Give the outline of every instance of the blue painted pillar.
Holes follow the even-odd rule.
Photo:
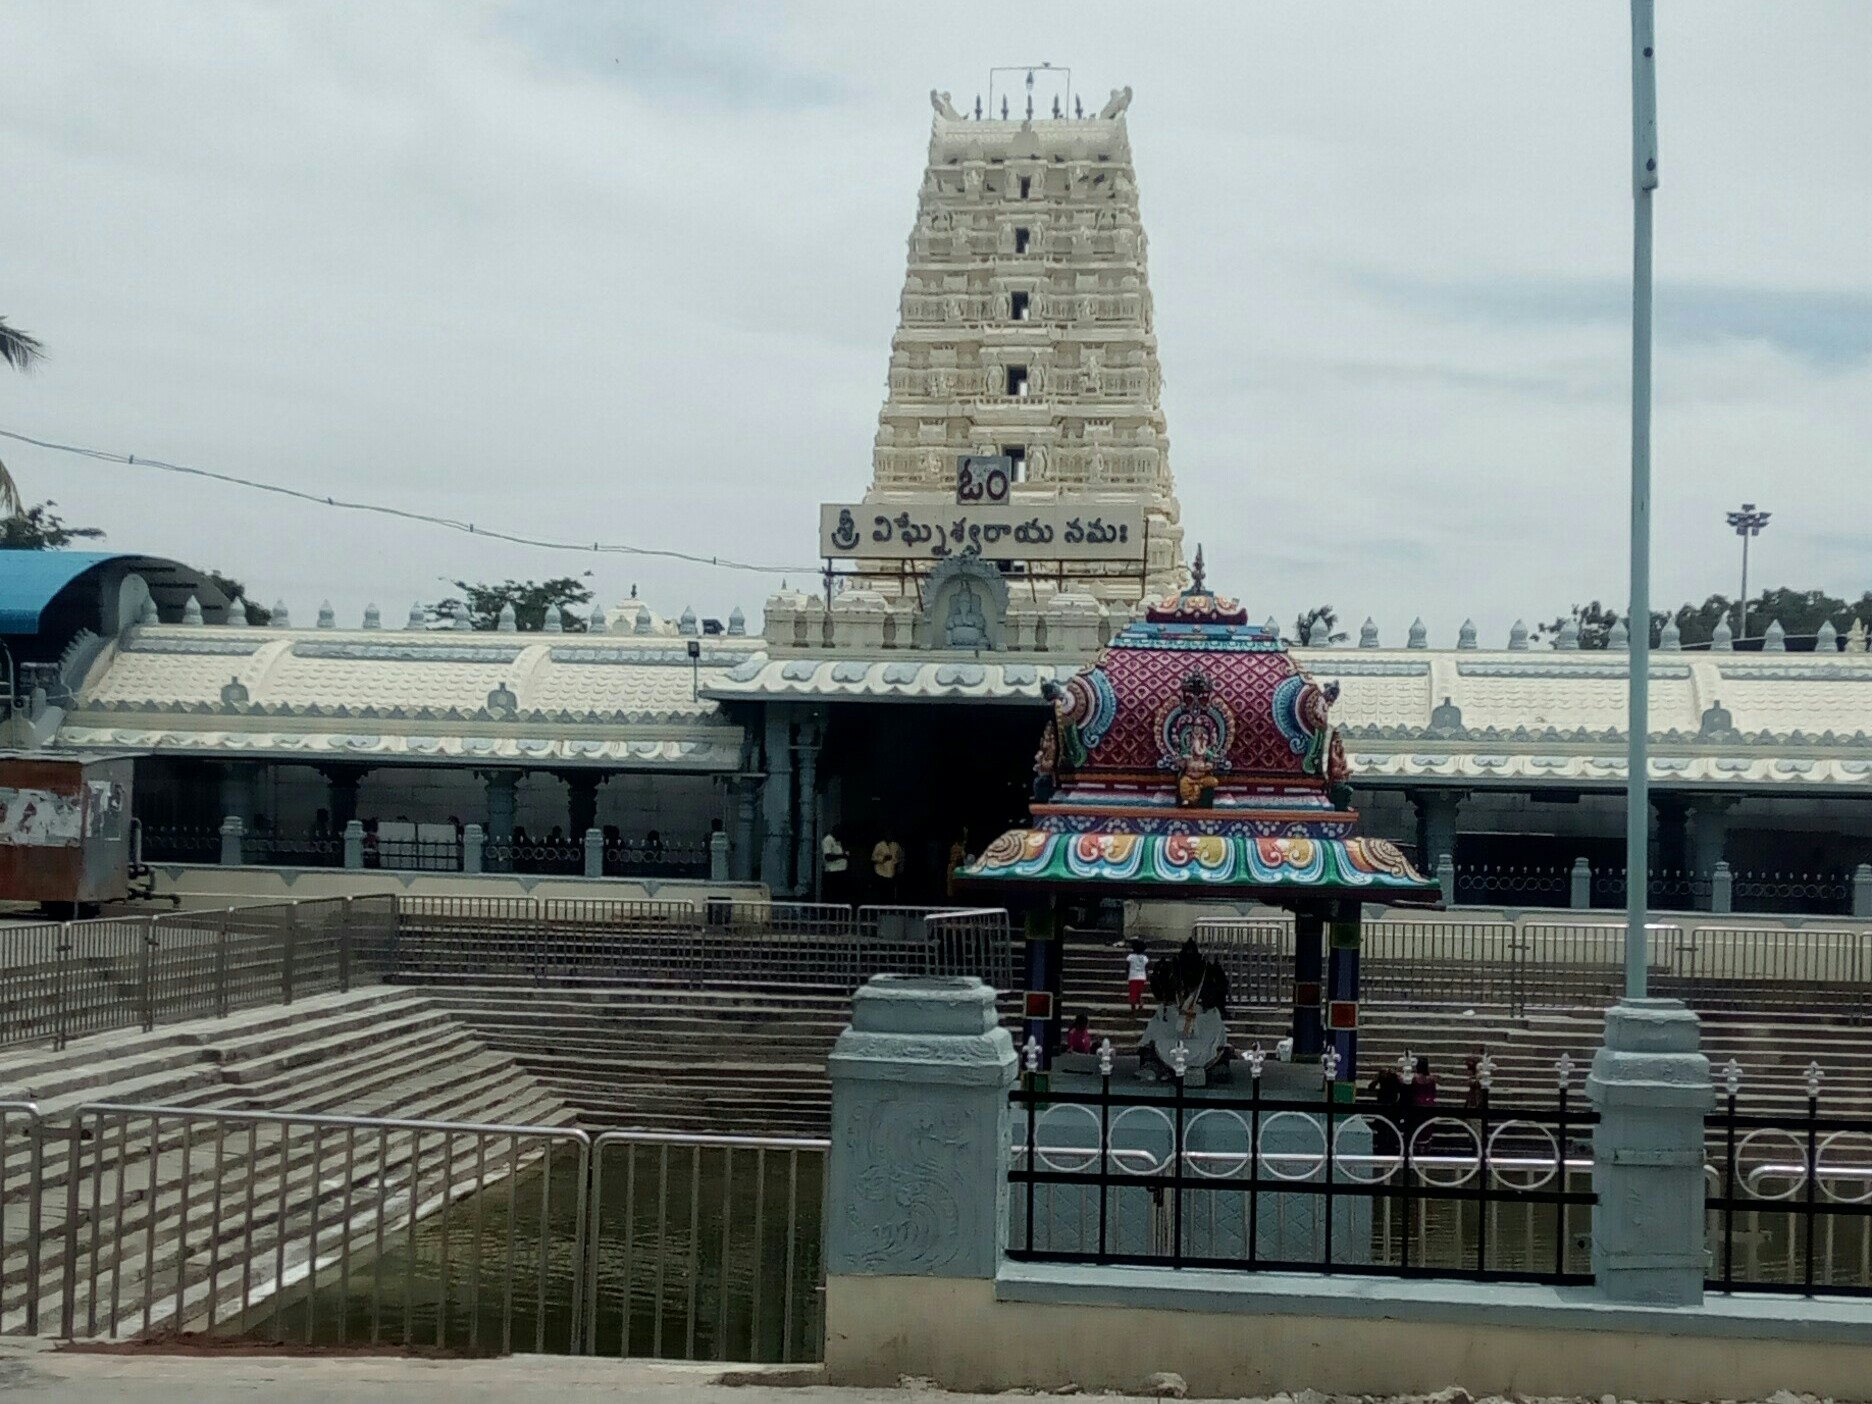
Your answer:
[[[1317,906],[1303,906],[1295,910],[1295,973],[1292,1036],[1294,1062],[1318,1062],[1323,1050],[1323,980],[1322,957],[1323,913]]]
[[[734,828],[730,851],[730,869],[732,880],[746,882],[754,879],[756,866],[755,857],[757,801],[759,794],[758,781],[751,778],[739,778],[734,781]]]
[[[1593,1188],[1599,1200],[1592,1210],[1592,1262],[1599,1292],[1617,1302],[1691,1306],[1701,1302],[1705,1272],[1705,1119],[1715,1099],[1707,1059],[1699,1050],[1699,1019],[1678,1000],[1624,999],[1607,1009],[1604,1046],[1595,1054],[1586,1092],[1600,1119],[1594,1131]]]
[[[1008,1197],[1006,1174],[1012,1128],[1008,1095],[1017,1075],[1015,1042],[998,1021],[995,991],[977,979],[876,976],[854,994],[850,1025],[839,1037],[826,1065],[831,1085],[831,1130],[825,1199],[826,1367],[832,1384],[894,1378],[896,1371],[881,1355],[875,1299],[879,1279],[897,1279],[893,1290],[902,1298],[921,1278],[931,1287],[929,1312],[890,1321],[891,1350],[906,1359],[928,1358],[941,1347],[943,1287],[958,1280],[992,1281],[1005,1240]]]
[[[1042,1068],[1050,1067],[1051,1056],[1060,1039],[1060,997],[1063,967],[1063,925],[1057,904],[1050,901],[1024,914],[1025,941],[1024,1018],[1022,1028],[1022,1044],[1031,1038],[1040,1042]]]
[[[1329,989],[1325,1025],[1338,1059],[1332,1093],[1336,1101],[1353,1101],[1358,1081],[1357,1059],[1362,912],[1361,904],[1353,900],[1337,903],[1328,927],[1329,960],[1328,981]]]
[[[793,845],[793,799],[792,790],[791,719],[785,706],[770,704],[766,709],[764,733],[764,754],[766,777],[762,787],[762,813],[764,828],[760,877],[777,896],[792,892],[791,860]]]
[[[817,795],[817,761],[822,739],[822,722],[816,717],[809,715],[802,718],[797,730],[794,749],[798,782],[794,821],[796,886],[804,897],[817,901],[818,893],[814,890],[818,868]]]

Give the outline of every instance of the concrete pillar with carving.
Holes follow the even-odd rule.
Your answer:
[[[568,834],[583,835],[596,827],[597,799],[599,786],[607,777],[595,771],[583,770],[563,773],[561,777],[568,787]]]
[[[1592,870],[1587,859],[1583,856],[1576,859],[1570,873],[1570,886],[1569,903],[1571,908],[1577,910],[1588,909],[1591,905]]]
[[[1727,861],[1717,861],[1711,875],[1710,911],[1715,914],[1730,914],[1733,910],[1733,873]]]
[[[825,1224],[827,1370],[834,1382],[869,1378],[879,1368],[869,1339],[880,1301],[913,1302],[926,1283],[931,1295],[919,1314],[893,1315],[892,1332],[940,1331],[942,1291],[959,1279],[991,1283],[1005,1241],[1010,1117],[1008,1094],[1017,1077],[1017,1050],[997,1015],[995,991],[977,979],[876,976],[854,994],[851,1019],[828,1059],[832,1104]],[[907,1352],[918,1355],[918,1342],[906,1341]]]
[[[730,845],[730,873],[733,880],[743,882],[752,881],[755,873],[756,820],[759,780],[751,777],[742,777],[734,781],[734,830]]]
[[[605,845],[603,832],[595,827],[587,827],[582,834],[583,856],[583,875],[589,879],[602,878],[604,874]]]
[[[342,829],[342,864],[346,870],[361,870],[364,866],[365,830],[362,822],[354,817],[346,822]]]
[[[486,788],[487,808],[487,841],[494,847],[485,866],[489,871],[507,871],[511,868],[517,787],[521,773],[513,770],[492,770],[483,773]]]
[[[820,718],[810,716],[802,720],[797,732],[795,751],[798,780],[798,797],[795,811],[796,837],[795,869],[797,886],[803,895],[815,900],[818,873],[817,790],[817,760],[823,736],[823,723]]]
[[[1454,858],[1461,804],[1467,797],[1467,792],[1455,789],[1426,788],[1409,791],[1409,795],[1417,814],[1419,867],[1424,871],[1432,871],[1443,856]]]
[[[223,820],[235,818],[240,820],[244,830],[252,827],[255,814],[255,781],[257,777],[257,767],[243,762],[228,762],[221,766],[219,786],[220,813]]]
[[[229,815],[223,818],[220,828],[220,865],[237,866],[243,864],[243,847],[245,824],[239,815]]]
[[[1588,1096],[1600,1118],[1594,1132],[1592,1263],[1599,1292],[1615,1302],[1692,1306],[1701,1302],[1705,1272],[1705,1118],[1715,1099],[1706,1057],[1700,1052],[1700,1021],[1680,1000],[1622,1000],[1607,1010],[1604,1046],[1596,1053],[1587,1085]]]
[[[724,882],[730,880],[730,845],[726,832],[718,829],[711,832],[708,839],[709,855],[709,881],[714,882]]]
[[[784,706],[769,704],[765,716],[764,751],[767,773],[762,790],[764,837],[759,877],[776,895],[792,892],[791,868],[794,832],[793,815],[791,726],[788,711]]]
[[[462,839],[462,871],[467,874],[480,874],[483,870],[485,834],[482,826],[474,822],[464,825]]]

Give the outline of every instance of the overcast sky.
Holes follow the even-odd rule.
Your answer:
[[[864,489],[936,86],[969,107],[995,64],[1069,64],[1090,108],[1124,84],[1151,261],[1173,467],[1192,544],[1205,542],[1213,581],[1283,620],[1322,600],[1398,642],[1415,614],[1446,647],[1467,615],[1498,645],[1512,622],[1623,594],[1628,457],[1629,33],[1625,3],[943,4],[466,3],[462,0],[272,4],[12,0],[0,10],[0,186],[5,212],[0,311],[50,348],[41,373],[0,375],[0,427],[562,538],[635,543],[811,567],[818,504]],[[1721,513],[1748,497],[1775,511],[1750,583],[1872,588],[1864,525],[1872,452],[1872,3],[1660,3],[1655,599],[1735,592],[1739,553]],[[230,571],[307,623],[326,597],[348,624],[373,600],[393,623],[452,578],[593,574],[602,600],[639,590],[663,612],[757,610],[777,578],[694,565],[514,547],[9,444],[0,447],[27,495],[108,530],[109,543]]]

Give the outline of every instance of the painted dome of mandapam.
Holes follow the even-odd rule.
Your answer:
[[[1338,685],[1317,685],[1270,630],[1249,623],[1243,606],[1206,590],[1198,552],[1192,588],[1154,605],[1115,637],[1090,669],[1046,690],[1053,709],[1036,758],[1030,827],[1006,832],[957,877],[988,882],[1303,889],[1382,900],[1434,900],[1439,891],[1392,842],[1358,835],[1358,814],[1349,808],[1349,768],[1329,713]]]

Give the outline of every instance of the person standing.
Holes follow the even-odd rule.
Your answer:
[[[821,841],[821,897],[824,902],[844,905],[849,899],[847,888],[848,856],[838,830],[833,828],[827,831]]]
[[[1148,987],[1148,972],[1149,962],[1143,942],[1134,940],[1126,959],[1129,997],[1131,1011],[1135,1014],[1142,1012],[1144,997]]]
[[[875,844],[870,854],[879,902],[886,904],[898,903],[900,874],[905,859],[904,848],[887,831]]]

